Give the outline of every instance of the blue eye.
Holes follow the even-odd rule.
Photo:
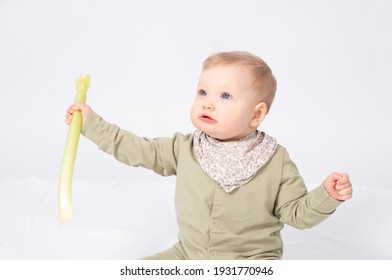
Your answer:
[[[231,97],[231,95],[229,93],[225,92],[224,91],[221,95],[221,98],[226,99],[230,99]]]
[[[199,90],[198,94],[199,92],[199,95],[204,96],[208,95],[207,94],[205,90]]]

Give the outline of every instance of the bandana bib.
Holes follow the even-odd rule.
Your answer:
[[[203,132],[198,130],[194,135],[194,149],[196,158],[204,171],[221,186],[224,191],[229,193],[235,189],[244,185],[251,180],[258,170],[264,166],[272,157],[277,146],[277,141],[273,138],[258,130],[251,134],[237,141],[229,142],[223,142],[209,136]]]

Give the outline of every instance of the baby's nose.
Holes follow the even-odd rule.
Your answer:
[[[214,107],[212,103],[210,102],[205,102],[203,105],[203,109],[213,111],[214,109]]]

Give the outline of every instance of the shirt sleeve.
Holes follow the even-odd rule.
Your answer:
[[[128,131],[121,129],[116,125],[108,122],[103,119],[93,111],[89,118],[83,125],[82,130],[82,134],[96,144],[98,148],[111,155],[121,162],[134,167],[140,166],[152,170],[161,175],[166,176],[175,175],[177,168],[178,147],[181,134],[177,134],[171,138],[155,138],[153,139],[140,137]]]
[[[321,185],[309,192],[308,191],[302,177],[301,177],[295,164],[289,157],[287,151],[285,151],[283,160],[281,182],[279,193],[276,202],[275,213],[279,220],[284,223],[300,229],[309,228],[318,224],[331,215],[341,203],[341,201],[336,200],[329,196],[323,185]]]

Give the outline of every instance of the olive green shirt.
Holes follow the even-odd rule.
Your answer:
[[[128,165],[144,167],[164,176],[176,175],[175,205],[179,232],[178,237],[179,241],[175,246],[188,259],[278,259],[282,258],[283,246],[280,232],[285,223],[300,229],[308,228],[318,224],[332,214],[340,202],[330,197],[322,185],[308,192],[303,180],[284,147],[278,145],[272,159],[245,185],[231,192],[227,193],[202,170],[194,156],[193,147],[193,135],[176,133],[173,137],[148,139],[139,137],[103,120],[100,116],[93,112],[83,126],[82,133],[96,144],[102,150],[112,155],[118,160]]]

